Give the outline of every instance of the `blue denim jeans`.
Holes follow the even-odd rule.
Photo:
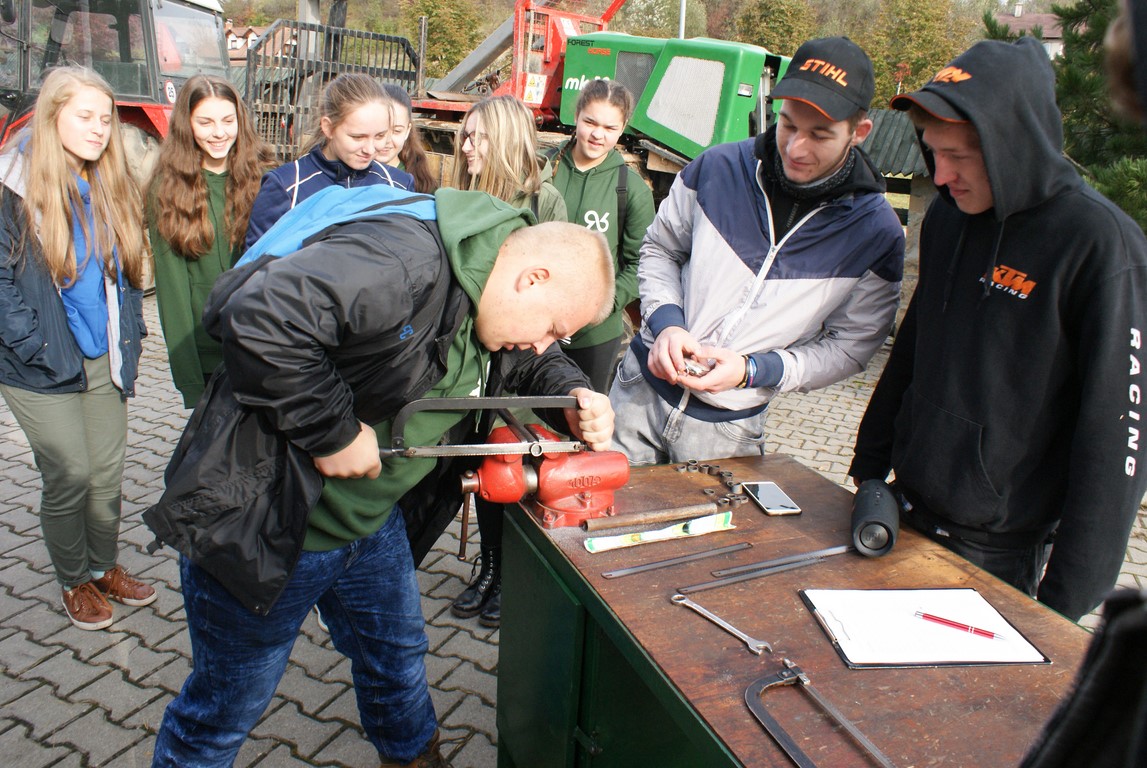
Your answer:
[[[382,758],[405,763],[422,754],[438,727],[427,684],[424,656],[428,646],[417,581],[401,512],[397,506],[379,531],[342,548],[327,552],[303,552],[284,592],[266,617],[249,612],[208,573],[181,557],[181,577],[194,664],[179,696],[168,705],[155,745],[153,766],[192,768],[231,766],[247,735],[265,711],[284,672],[300,627],[314,605],[319,605],[336,648],[350,659],[361,724]]]

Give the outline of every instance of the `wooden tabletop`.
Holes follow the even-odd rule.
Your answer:
[[[792,764],[746,708],[743,693],[752,682],[781,670],[783,657],[793,660],[807,673],[813,686],[847,716],[896,766],[1005,766],[1017,764],[1071,684],[1090,638],[1085,630],[912,530],[903,530],[893,551],[878,559],[851,553],[829,558],[822,563],[691,595],[694,600],[755,638],[771,642],[774,652],[757,657],[738,639],[688,609],[669,602],[677,588],[713,580],[713,570],[850,543],[850,493],[788,457],[712,460],[740,481],[775,480],[804,510],[795,517],[767,517],[751,504],[733,510],[736,530],[592,554],[581,543],[588,534],[573,527],[545,532],[655,666],[659,668],[744,766],[788,766]],[[1051,660],[1051,664],[893,669],[848,669],[797,594],[799,589],[935,588],[972,586]],[[836,731],[802,691],[790,686],[768,690],[763,699],[770,712],[818,765],[835,768],[872,764],[843,731]],[[629,485],[618,493],[616,508],[620,515],[705,501],[704,488],[720,488],[720,477],[662,467],[633,467]],[[751,549],[615,579],[602,578],[601,573],[738,543],[751,542]],[[596,533],[602,535],[632,530],[627,528]]]

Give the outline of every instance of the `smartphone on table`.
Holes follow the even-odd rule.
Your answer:
[[[774,482],[766,481],[743,482],[744,491],[768,515],[795,515],[801,512],[800,507]]]

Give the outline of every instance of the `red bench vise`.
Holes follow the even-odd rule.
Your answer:
[[[462,479],[462,490],[496,503],[523,503],[546,528],[578,525],[584,520],[614,515],[614,492],[629,481],[629,464],[624,454],[614,451],[588,451],[584,442],[565,440],[537,425],[522,425],[509,409],[577,408],[576,398],[568,396],[539,397],[493,397],[424,399],[413,401],[402,408],[393,421],[391,447],[380,449],[382,458],[398,455],[412,457],[485,456],[477,471],[467,471]],[[407,446],[404,435],[406,422],[418,412],[429,410],[468,410],[495,409],[509,426],[493,429],[486,443],[457,445]]]
[[[473,493],[490,502],[501,503],[523,502],[544,528],[578,526],[583,520],[614,515],[614,492],[629,481],[629,464],[624,454],[615,451],[547,452],[544,445],[549,441],[560,443],[560,437],[537,425],[531,424],[525,427],[542,446],[541,456],[525,456],[519,453],[488,455],[477,470],[465,472],[462,479],[463,493]],[[522,442],[511,427],[500,427],[491,431],[488,444],[516,444]]]

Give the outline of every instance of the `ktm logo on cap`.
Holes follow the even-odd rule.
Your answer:
[[[939,71],[931,81],[937,83],[956,83],[971,79],[972,75],[958,67],[948,66]]]
[[[826,61],[814,59],[809,59],[800,67],[800,71],[810,71],[814,73],[820,74],[834,81],[843,87],[849,86],[846,80],[847,72],[843,69],[837,67]]]

